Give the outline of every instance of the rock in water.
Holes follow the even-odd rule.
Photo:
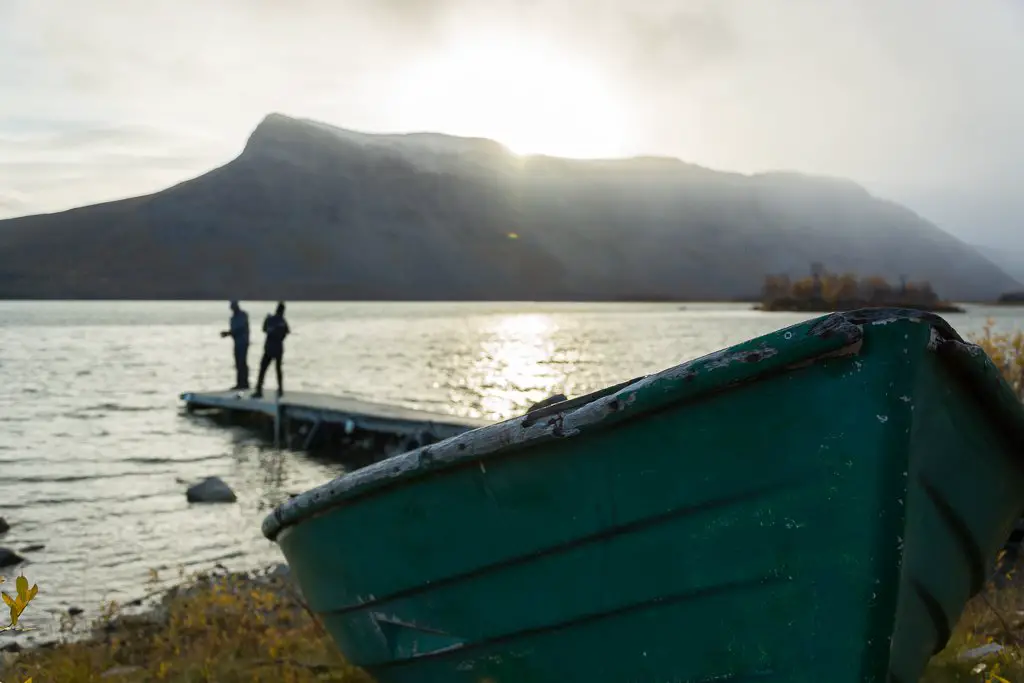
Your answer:
[[[16,565],[24,561],[24,558],[12,550],[7,548],[0,547],[0,567],[6,567]]]
[[[238,501],[236,495],[232,489],[222,480],[218,477],[206,477],[200,482],[191,486],[187,489],[186,495],[189,502],[221,503],[229,503]]]
[[[0,534],[7,532],[10,528],[10,526],[4,518],[0,516]]]

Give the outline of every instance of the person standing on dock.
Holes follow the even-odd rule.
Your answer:
[[[263,324],[263,330],[266,335],[264,351],[261,361],[256,388],[252,395],[255,399],[262,397],[262,389],[266,372],[271,362],[275,364],[278,386],[278,397],[283,395],[282,363],[283,353],[283,343],[286,336],[290,333],[290,329],[284,317],[285,306],[284,302],[278,302],[274,315],[267,315]]]
[[[222,337],[232,336],[234,344],[234,356],[236,372],[236,382],[232,390],[249,389],[249,374],[247,362],[247,358],[249,343],[249,321],[247,313],[240,308],[237,300],[231,300],[230,307],[232,314],[229,324],[229,330],[220,332]]]

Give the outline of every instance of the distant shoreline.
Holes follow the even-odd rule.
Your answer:
[[[543,304],[562,303],[571,304],[630,303],[684,304],[695,303],[744,304],[758,302],[757,296],[734,298],[714,298],[638,297],[598,298],[579,298],[573,299],[551,298],[521,299],[516,298],[490,299],[430,299],[410,298],[404,299],[382,298],[351,298],[305,297],[293,298],[285,296],[265,297],[254,297],[235,294],[225,296],[167,297],[160,298],[140,297],[122,297],[118,298],[102,297],[13,297],[0,295],[0,301],[17,302],[195,302],[226,302],[233,298],[242,301],[265,302],[283,300],[292,303],[413,303],[434,304],[457,303],[532,303]]]
[[[831,303],[821,300],[785,300],[772,302],[767,304],[755,304],[752,309],[767,312],[791,312],[826,313],[860,309],[865,308],[900,308],[917,310],[934,313],[965,313],[966,309],[948,302],[939,302],[932,304],[916,304],[892,302],[884,302],[880,303],[863,301],[837,302]]]

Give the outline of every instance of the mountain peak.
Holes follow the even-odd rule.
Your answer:
[[[362,149],[394,154],[406,157],[418,166],[435,166],[440,159],[446,157],[449,162],[463,162],[474,158],[491,159],[510,156],[510,152],[498,142],[480,137],[466,137],[434,132],[372,133],[338,127],[310,119],[296,118],[275,112],[266,115],[250,136],[243,153],[252,154],[283,145],[290,147],[303,142],[317,144],[328,142],[345,144]]]

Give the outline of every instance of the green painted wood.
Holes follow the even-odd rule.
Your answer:
[[[968,597],[977,591],[1024,503],[1024,411],[984,353],[961,340],[939,317],[912,311],[880,309],[830,315],[766,335],[611,391],[469,432],[354,472],[290,500],[265,519],[263,533],[279,543],[312,609],[319,614],[344,654],[384,683],[601,683],[685,681],[914,682],[931,655],[943,646]]]

